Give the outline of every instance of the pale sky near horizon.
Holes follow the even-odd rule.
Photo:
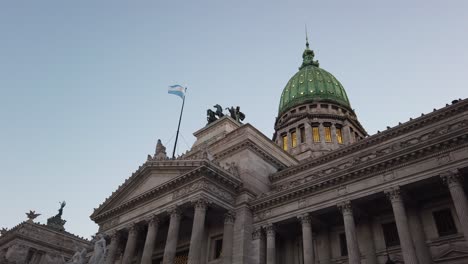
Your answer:
[[[181,102],[180,98],[167,94],[167,86],[177,83],[189,86],[178,153],[185,152],[194,141],[192,133],[206,124],[206,109],[218,103],[225,107],[239,105],[246,116],[246,120],[271,139],[281,91],[302,63],[301,56],[305,46],[304,23],[308,26],[310,45],[323,68],[330,72],[343,84],[360,121],[370,134],[440,108],[454,99],[467,97],[468,67],[468,1],[177,1],[5,1],[0,1],[0,188],[0,227],[10,228],[27,219],[24,213],[32,209],[42,214],[37,220],[42,223],[58,212],[59,201],[66,200],[64,216],[67,231],[90,238],[98,229],[89,217],[93,210],[144,162],[159,137],[171,153]]]

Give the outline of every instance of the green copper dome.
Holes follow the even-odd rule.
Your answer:
[[[288,82],[282,93],[279,106],[279,113],[278,117],[291,108],[306,102],[319,101],[336,103],[345,107],[351,109],[350,103],[343,87],[339,81],[330,73],[320,68],[318,61],[314,61],[314,52],[309,49],[309,44],[307,40],[306,44],[306,48],[303,54],[303,62],[299,70]]]

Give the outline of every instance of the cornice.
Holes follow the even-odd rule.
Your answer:
[[[177,168],[184,167],[188,169],[195,167],[198,167],[202,165],[204,161],[202,160],[177,160],[167,159],[165,160],[148,160],[140,166],[137,170],[133,172],[129,178],[125,179],[124,183],[118,186],[118,187],[110,196],[106,198],[104,202],[102,203],[96,208],[91,216],[92,218],[100,210],[108,205],[120,194],[123,189],[131,187],[135,183],[135,179],[149,171],[152,168]]]
[[[105,207],[98,208],[90,217],[94,222],[105,220],[112,216],[120,213],[130,208],[132,208],[138,205],[167,193],[180,186],[198,177],[204,176],[213,179],[217,182],[226,186],[232,190],[237,191],[242,185],[241,181],[211,162],[207,161],[202,161],[202,165],[192,170],[158,186],[129,200],[118,206],[109,210],[102,212],[97,211],[101,210]]]
[[[83,243],[90,244],[91,242],[87,239],[83,237],[70,233],[66,231],[58,231],[47,226],[48,225],[37,223],[24,221],[10,229],[4,234],[0,238],[0,244],[4,244],[9,241],[13,240],[16,237],[18,237],[29,240],[31,239],[27,236],[23,236],[21,232],[17,232],[22,228],[24,228],[34,233],[34,229],[41,229],[54,234],[55,235],[65,236],[71,239],[79,241]]]
[[[376,145],[387,140],[394,138],[409,132],[429,125],[454,115],[468,110],[468,99],[464,99],[438,110],[436,110],[432,113],[416,118],[392,128],[390,128],[383,132],[372,135],[358,142],[330,152],[317,158],[305,159],[299,164],[288,168],[270,176],[270,180],[275,181],[328,162],[351,154]]]
[[[286,168],[285,164],[279,160],[273,155],[261,149],[255,142],[250,139],[241,142],[225,150],[214,155],[215,159],[221,159],[225,157],[233,154],[242,150],[248,149],[252,150],[263,158],[271,164],[277,168],[282,168],[280,169]]]
[[[364,178],[384,173],[384,172],[401,168],[422,160],[441,155],[443,153],[468,146],[468,129],[463,128],[462,133],[451,137],[441,136],[446,138],[444,141],[435,139],[431,142],[426,142],[413,146],[409,149],[402,150],[398,153],[383,156],[349,167],[334,171],[332,170],[329,175],[319,176],[314,178],[309,176],[304,178],[295,180],[289,183],[289,188],[273,191],[251,202],[252,210],[256,211],[271,207],[302,196],[333,186],[338,186],[344,182],[359,178]]]

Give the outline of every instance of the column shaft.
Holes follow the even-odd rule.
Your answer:
[[[223,239],[222,250],[222,254],[223,264],[231,264],[232,262],[233,242],[234,222],[234,218],[235,220],[233,213],[229,212],[225,214],[224,224]]]
[[[266,238],[267,246],[267,250],[266,263],[269,264],[275,264],[276,260],[276,256],[275,237],[275,233],[274,226],[271,224],[265,227],[266,231],[266,235],[267,239]]]
[[[385,191],[385,193],[391,202],[393,210],[398,233],[400,240],[401,247],[405,264],[418,264],[418,261],[411,237],[408,222],[408,220],[403,202],[403,200],[401,196],[399,186]]]
[[[311,219],[309,215],[303,215],[298,217],[301,222],[302,227],[303,249],[303,256],[304,264],[312,264],[315,262],[314,258],[313,243],[312,232],[311,223]]]
[[[426,237],[424,232],[423,227],[419,214],[418,208],[412,208],[408,210],[408,217],[411,234],[419,263],[423,264],[426,263],[432,263],[432,257],[429,249],[426,243]]]
[[[363,241],[362,245],[364,253],[366,260],[366,264],[377,264],[377,257],[376,257],[374,241],[372,229],[371,224],[371,222],[368,218],[367,220],[363,222],[361,226]]]
[[[448,186],[457,214],[461,227],[465,237],[468,244],[468,204],[467,197],[464,191],[461,183],[462,177],[458,171],[450,171],[442,174],[441,176],[444,181]]]
[[[256,227],[252,233],[252,250],[253,260],[252,264],[263,264],[262,261],[262,243],[261,239],[262,235],[262,231],[260,227],[257,228]],[[224,244],[223,247],[224,249]]]
[[[195,208],[193,224],[188,257],[188,264],[200,264],[200,247],[204,230],[205,223],[205,219],[207,202],[201,199],[195,202]]]
[[[348,201],[345,202],[338,205],[338,206],[342,212],[343,216],[345,232],[347,246],[348,254],[348,260],[349,264],[360,264],[361,262],[360,252],[356,233],[356,229],[354,219],[351,203]]]
[[[169,227],[163,258],[163,264],[173,264],[175,258],[177,246],[179,230],[181,217],[180,213],[178,209],[173,209],[171,212]]]
[[[106,260],[106,264],[114,264],[119,243],[120,243],[120,235],[116,231],[111,235],[111,239],[107,255]]]
[[[152,257],[158,230],[159,222],[158,218],[154,217],[151,217],[148,222],[148,229],[144,247],[142,257],[141,264],[151,264],[152,262]]]
[[[122,264],[130,264],[135,254],[136,243],[137,237],[137,229],[134,223],[129,229],[129,233],[128,238],[125,249],[123,259]]]

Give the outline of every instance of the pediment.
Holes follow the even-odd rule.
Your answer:
[[[115,191],[105,201],[99,208],[97,208],[91,216],[91,218],[103,212],[110,210],[119,206],[169,181],[200,166],[199,162],[196,161],[185,163],[177,161],[166,161],[164,165],[162,162],[154,162],[154,164],[146,164],[129,178]],[[167,165],[171,163],[172,167]]]
[[[436,262],[443,262],[448,260],[452,260],[462,258],[468,258],[468,250],[466,249],[452,247],[443,251],[433,259]]]

